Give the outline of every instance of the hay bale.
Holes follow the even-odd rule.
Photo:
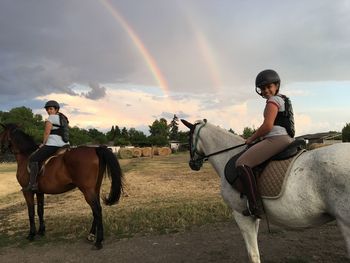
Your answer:
[[[152,155],[158,155],[159,154],[158,149],[160,148],[156,147],[152,147]]]
[[[146,147],[142,148],[142,156],[145,157],[150,157],[152,153],[152,148],[150,147]]]
[[[129,159],[133,157],[133,150],[129,148],[121,148],[119,151],[119,157],[122,159]]]
[[[141,157],[142,153],[142,150],[139,148],[134,148],[132,149],[133,155],[133,157],[137,158]]]
[[[158,155],[161,156],[167,156],[171,154],[171,149],[168,147],[162,147],[158,149]]]

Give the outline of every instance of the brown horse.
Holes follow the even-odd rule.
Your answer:
[[[58,155],[49,160],[43,171],[38,177],[39,192],[36,193],[37,199],[37,211],[39,218],[39,228],[37,233],[34,218],[35,214],[34,193],[25,191],[23,193],[28,209],[30,228],[28,239],[33,241],[35,234],[44,235],[45,231],[45,226],[43,217],[44,211],[44,194],[58,194],[66,192],[77,187],[84,195],[86,202],[90,205],[93,215],[93,221],[89,236],[90,241],[96,240],[94,246],[98,249],[102,248],[103,232],[102,212],[100,202],[100,188],[106,169],[111,180],[111,188],[108,197],[103,198],[106,205],[113,205],[119,201],[123,187],[123,179],[121,169],[117,159],[112,152],[105,147],[89,147],[83,146],[69,149],[63,154]],[[17,179],[22,188],[26,187],[29,182],[29,174],[27,168],[29,156],[38,148],[32,137],[25,133],[14,124],[0,124],[5,129],[0,133],[1,153],[9,149],[15,156],[17,163]]]

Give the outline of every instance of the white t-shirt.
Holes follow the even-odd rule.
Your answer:
[[[285,104],[284,99],[280,96],[278,95],[270,97],[266,102],[266,106],[268,103],[272,103],[278,107],[278,112],[282,112],[285,111]],[[288,135],[288,134],[285,128],[281,126],[275,125],[274,125],[272,129],[269,133],[264,136],[265,138],[268,137],[282,135]],[[264,113],[265,115],[266,107],[265,109]]]
[[[47,141],[45,145],[50,146],[56,146],[61,147],[70,143],[66,143],[63,141],[61,136],[59,135],[54,134],[50,134]],[[60,125],[60,121],[58,113],[54,115],[49,115],[49,117],[44,121],[47,121],[51,123],[56,125]],[[57,127],[53,126],[52,129],[53,130],[59,129],[59,127]]]

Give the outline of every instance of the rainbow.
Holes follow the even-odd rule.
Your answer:
[[[214,53],[210,46],[208,41],[204,35],[203,33],[202,33],[198,30],[194,30],[196,39],[200,52],[201,53],[206,64],[211,78],[212,83],[215,89],[218,90],[222,87],[222,80],[221,75],[214,57]]]
[[[110,13],[113,17],[123,28],[129,36],[138,50],[139,50],[151,72],[165,96],[169,94],[169,88],[166,80],[158,66],[155,60],[152,56],[136,33],[119,12],[116,7],[111,4],[108,0],[99,0],[102,4]]]
[[[198,25],[199,17],[196,13],[196,9],[188,5],[182,10],[187,20],[188,24],[192,30],[200,53],[207,67],[208,72],[214,89],[219,90],[223,87],[222,75],[219,68],[216,58],[215,53],[208,40],[206,36],[203,32]]]

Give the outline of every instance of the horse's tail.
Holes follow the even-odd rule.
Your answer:
[[[120,198],[121,194],[123,190],[123,174],[119,163],[115,155],[106,147],[101,146],[96,148],[96,153],[99,159],[100,169],[100,173],[105,173],[106,171],[111,181],[111,187],[110,192],[108,196],[104,198],[104,203],[107,205],[112,205],[118,202]]]

